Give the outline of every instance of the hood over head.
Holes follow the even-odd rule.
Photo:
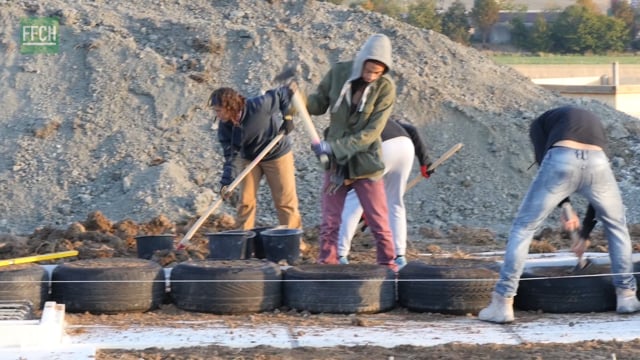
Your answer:
[[[367,60],[374,60],[384,64],[386,67],[385,73],[392,69],[392,50],[390,38],[383,34],[375,34],[369,37],[356,56],[353,62],[353,66],[351,75],[349,79],[351,81],[361,77],[364,64]]]

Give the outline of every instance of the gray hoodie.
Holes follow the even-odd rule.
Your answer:
[[[375,34],[369,37],[358,53],[353,61],[351,75],[344,84],[342,88],[338,99],[332,108],[332,112],[336,111],[346,95],[348,104],[351,104],[351,82],[361,77],[365,62],[368,60],[374,60],[385,64],[386,68],[384,74],[388,73],[392,66],[392,51],[390,39],[385,34]],[[366,101],[369,91],[368,86],[362,96],[361,103],[359,107],[360,112]]]

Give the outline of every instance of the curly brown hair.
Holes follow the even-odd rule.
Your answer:
[[[245,105],[245,97],[232,88],[225,87],[221,87],[213,91],[210,95],[208,105],[211,107],[216,106],[221,107],[233,113],[241,112]]]

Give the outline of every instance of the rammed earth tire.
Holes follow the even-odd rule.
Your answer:
[[[312,313],[336,313],[340,314],[361,313],[373,313],[386,311],[395,307],[395,273],[384,266],[369,264],[350,264],[348,265],[302,265],[289,268],[285,271],[284,280],[284,305],[297,310],[308,311]]]
[[[264,260],[208,260],[182,262],[174,267],[170,276],[171,297],[175,306],[183,310],[221,314],[236,314],[272,311],[281,305],[282,293],[282,272],[277,264]]]
[[[30,264],[20,264],[4,266],[0,266],[0,301],[30,301],[34,309],[41,309],[48,298],[49,288],[49,276],[46,270],[42,267],[36,264],[28,263]]]
[[[574,266],[558,266],[536,267],[526,270],[521,277],[517,294],[514,300],[514,306],[518,309],[540,311],[551,313],[576,313],[603,312],[615,310],[616,306],[616,298],[609,265],[598,265],[594,264],[585,269],[573,272]]]
[[[429,262],[415,261],[410,262],[399,271],[398,284],[398,294],[399,304],[411,311],[461,315],[470,313],[475,314],[490,303],[493,290],[498,278],[496,262],[470,259],[447,259],[430,259]]]
[[[59,265],[52,271],[51,298],[59,303],[64,303],[67,312],[88,312],[98,314],[110,314],[124,312],[143,312],[157,308],[162,302],[166,288],[164,271],[160,265],[148,260],[128,258],[102,258],[75,261]]]

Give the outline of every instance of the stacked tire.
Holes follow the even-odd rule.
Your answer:
[[[192,261],[180,263],[172,270],[170,278],[171,296],[175,305],[182,310],[222,314],[236,314],[271,311],[281,306],[282,290],[282,273],[280,268],[277,264],[264,260],[208,260]]]
[[[48,298],[49,288],[49,276],[46,270],[37,264],[29,263],[25,264],[20,264],[4,266],[0,266],[0,301],[8,302],[15,301],[29,301],[34,309],[41,309]]]
[[[518,293],[515,299],[515,308],[522,310],[541,311],[551,313],[575,313],[603,312],[615,310],[616,306],[615,290],[612,283],[610,265],[592,265],[585,269],[575,270],[573,266],[559,266],[537,267],[526,270],[523,274],[519,283]]]
[[[361,313],[374,313],[386,311],[395,307],[395,274],[389,269],[382,266],[370,264],[351,264],[347,265],[303,265],[292,267],[286,270],[284,277],[284,305],[293,309],[315,313],[336,313],[340,314]]]
[[[431,259],[427,262],[419,261],[412,261],[400,270],[398,280],[398,296],[399,304],[411,311],[462,315],[470,313],[475,314],[490,303],[493,289],[498,278],[495,262],[478,260],[445,258],[441,259]]]
[[[58,303],[64,303],[67,312],[88,312],[98,314],[109,314],[125,312],[145,312],[159,307],[165,295],[166,285],[163,267],[158,264],[149,260],[126,258],[104,258],[82,260],[60,264],[53,270],[51,278],[51,298]]]
[[[443,258],[409,262],[397,275],[385,267],[373,264],[327,265],[302,265],[290,267],[283,271],[279,265],[270,261],[258,259],[244,260],[203,260],[182,262],[172,269],[170,281],[170,297],[175,306],[183,310],[221,314],[236,314],[272,311],[282,306],[299,311],[342,314],[383,312],[395,308],[396,302],[410,311],[459,315],[475,314],[490,303],[492,293],[498,278],[498,267],[495,262],[472,259]],[[148,311],[159,307],[167,295],[164,269],[158,264],[148,260],[124,258],[104,258],[69,262],[56,266],[51,275],[51,300],[65,304],[67,311],[105,314]],[[586,269],[574,271],[573,266],[552,266],[529,268],[523,273],[515,301],[516,309],[555,313],[611,311],[615,309],[615,294],[609,265],[593,265]],[[34,308],[41,308],[48,299],[49,279],[47,271],[34,263],[0,267],[0,301],[30,301]],[[635,263],[636,272],[640,265]]]

